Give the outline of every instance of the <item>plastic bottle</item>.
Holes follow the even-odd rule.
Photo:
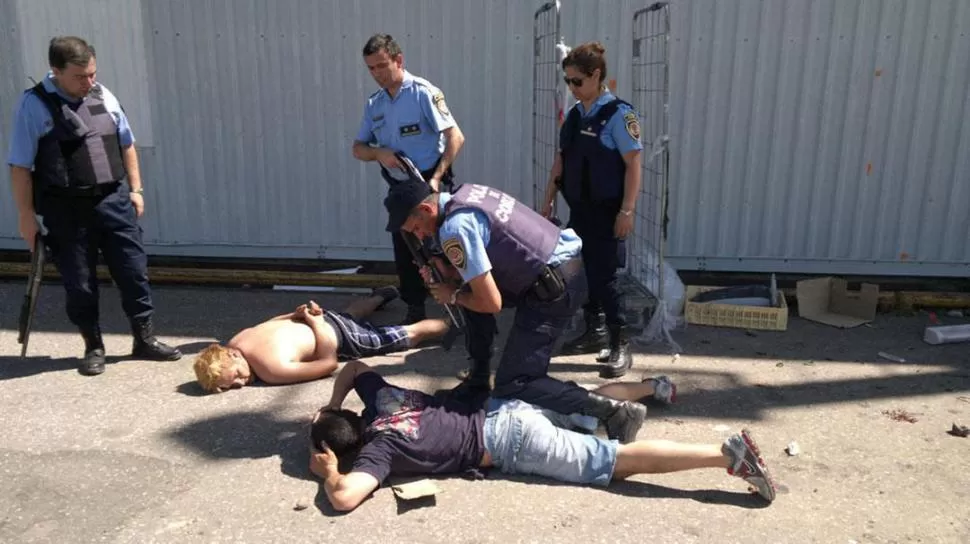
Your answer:
[[[960,325],[926,327],[924,334],[924,342],[935,345],[949,343],[954,343],[970,341],[970,324],[964,324]]]

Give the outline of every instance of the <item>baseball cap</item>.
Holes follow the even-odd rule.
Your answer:
[[[389,232],[399,231],[415,207],[431,194],[431,189],[427,183],[409,179],[396,184],[390,189],[384,201],[389,217],[386,229]]]

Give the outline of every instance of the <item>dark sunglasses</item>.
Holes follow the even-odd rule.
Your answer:
[[[574,78],[565,77],[563,78],[564,82],[568,85],[572,85],[578,87],[582,85],[587,76],[582,77]]]

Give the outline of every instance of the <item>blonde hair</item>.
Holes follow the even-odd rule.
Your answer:
[[[223,373],[232,363],[229,351],[226,347],[215,343],[207,347],[198,354],[193,366],[197,380],[204,390],[211,393],[221,393],[223,390],[217,385]]]

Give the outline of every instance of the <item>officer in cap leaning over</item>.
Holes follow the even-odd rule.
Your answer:
[[[457,304],[469,310],[466,314],[469,354],[474,362],[468,378],[451,392],[455,397],[476,399],[488,394],[491,350],[495,329],[495,316],[505,306],[516,306],[514,320],[495,377],[494,397],[516,398],[564,414],[584,414],[604,421],[609,437],[625,443],[634,439],[646,415],[646,407],[640,403],[616,400],[547,376],[552,351],[572,316],[586,297],[586,284],[580,240],[571,229],[561,229],[509,195],[488,186],[464,184],[453,193],[434,193],[427,184],[409,180],[392,187],[384,203],[389,213],[388,231],[404,230],[421,239],[436,238],[448,260],[458,270],[463,282],[462,289],[445,283],[428,285],[432,295],[439,303]],[[425,281],[431,280],[424,270]]]

